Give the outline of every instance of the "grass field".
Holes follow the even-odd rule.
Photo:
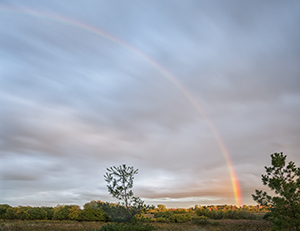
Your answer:
[[[158,231],[223,231],[252,231],[250,230],[266,231],[270,229],[271,225],[268,221],[262,220],[218,220],[217,223],[219,224],[201,225],[196,225],[191,222],[181,223],[165,223],[153,222],[152,224],[156,227]],[[81,230],[91,231],[99,229],[107,223],[103,222],[88,222],[66,221],[51,221],[47,220],[35,221],[27,221],[15,220],[11,221],[5,220],[0,220],[0,231],[47,231],[51,230],[56,231],[70,231],[72,230],[77,231]]]

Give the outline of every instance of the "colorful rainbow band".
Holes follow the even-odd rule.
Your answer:
[[[130,51],[142,58],[165,77],[174,85],[179,89],[179,90],[185,97],[195,108],[206,121],[209,127],[216,139],[220,149],[225,159],[228,169],[230,175],[236,206],[242,206],[242,200],[241,191],[237,176],[235,172],[234,167],[224,143],[212,122],[204,111],[199,104],[195,98],[173,75],[161,66],[155,61],[145,54],[138,50],[134,47],[117,38],[90,25],[68,18],[64,17],[60,15],[51,13],[38,11],[27,8],[17,8],[7,7],[0,4],[0,10],[15,13],[19,13],[48,19],[56,21],[76,27],[94,34],[98,35],[122,46],[127,48]]]

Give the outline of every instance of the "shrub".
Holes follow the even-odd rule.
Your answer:
[[[31,207],[27,208],[27,213],[29,214],[29,218],[27,219],[34,220],[42,220],[47,219],[47,213],[43,208],[35,207]]]
[[[6,211],[5,218],[10,219],[18,219],[18,213],[19,211],[17,210],[20,210],[16,207],[10,207],[12,208],[8,208]]]
[[[51,220],[52,220],[54,212],[54,208],[52,207],[41,207],[46,213],[46,219]]]
[[[271,212],[267,212],[263,217],[263,219],[267,220],[271,220],[272,216],[271,217]]]
[[[154,214],[159,210],[155,209],[149,209],[145,211],[147,212],[145,213],[150,214]]]
[[[205,214],[206,214],[208,210],[203,208],[203,207],[198,208],[200,207],[196,208],[195,213],[199,216],[205,216]]]
[[[4,219],[5,217],[6,212],[8,208],[12,208],[10,205],[6,204],[1,204],[0,207],[0,219]]]
[[[173,211],[173,213],[178,214],[187,213],[187,210],[185,209],[177,209]]]
[[[261,177],[263,185],[269,186],[269,190],[273,191],[275,195],[268,195],[270,194],[261,190],[255,190],[255,194],[252,194],[253,199],[261,205],[266,206],[271,206],[272,221],[273,225],[272,230],[300,230],[300,167],[297,167],[295,163],[291,160],[288,164],[286,161],[287,156],[282,153],[277,153],[271,154],[271,166],[269,167],[265,166],[266,174]]]
[[[109,224],[102,226],[100,230],[98,231],[151,231],[156,229],[154,226],[148,223],[147,224],[139,223],[109,223]]]
[[[101,209],[104,211],[106,215],[106,219],[109,221],[113,221],[120,222],[128,221],[138,212],[133,208],[129,207],[128,210],[126,207],[119,204],[110,203],[99,201],[92,201],[88,203],[91,207]]]
[[[146,215],[141,214],[137,214],[133,216],[131,220],[132,222],[136,222],[139,221],[144,222],[149,220],[150,219],[145,216]]]
[[[173,214],[173,215],[169,217],[169,221],[171,222],[180,223],[190,221],[192,220],[192,217],[190,215],[186,214]]]
[[[173,215],[174,214],[170,211],[166,211],[162,212],[159,212],[155,214],[154,215],[155,218],[160,218],[158,217],[166,218],[167,219]]]
[[[157,205],[158,210],[164,212],[162,211],[167,211],[166,206],[164,205],[161,204]]]
[[[70,209],[73,207],[69,205],[57,205],[54,209],[53,220],[68,220],[69,218]]]
[[[207,219],[207,217],[202,215],[203,216],[196,217],[195,216],[192,220],[194,224],[199,225],[206,225],[210,223]]]
[[[256,217],[253,213],[244,211],[232,210],[209,210],[202,207],[203,208],[200,208],[196,209],[196,214],[199,216],[205,216],[209,218],[217,220],[218,219],[242,219],[255,220],[256,218]]]
[[[97,204],[98,203],[91,202],[90,203],[86,203],[84,206],[84,210],[82,212],[81,216],[83,220],[88,221],[108,221],[109,219],[107,215],[104,211],[104,210],[98,207]]]
[[[27,213],[28,208],[32,208],[30,207],[18,206],[20,207],[12,207],[7,209],[5,216],[8,219],[17,219],[26,220],[30,218],[30,216],[28,212]]]
[[[212,221],[214,222],[209,222],[211,225],[216,226],[220,225],[220,222],[216,221]]]
[[[166,218],[162,217],[157,217],[159,218],[155,218],[157,222],[166,222],[167,221]]]
[[[70,220],[76,220],[78,221],[83,219],[82,215],[82,211],[79,206],[75,205],[73,205],[73,206],[69,208],[69,212],[68,217]]]
[[[224,213],[225,212],[221,211],[216,210],[218,211],[211,210],[213,211],[207,211],[205,214],[206,216],[212,219],[222,219],[224,217]]]
[[[257,217],[253,214],[249,212],[241,211],[229,210],[225,212],[224,211],[223,218],[228,219],[242,219],[255,220],[256,218]]]

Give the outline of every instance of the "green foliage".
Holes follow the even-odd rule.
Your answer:
[[[200,207],[195,207],[195,213],[199,216],[205,216],[205,215],[207,211],[208,210],[203,207],[202,207],[198,208]]]
[[[10,207],[12,208],[8,208],[6,211],[5,218],[8,219],[18,219],[18,215],[16,214],[18,214],[18,210],[20,210],[16,207]]]
[[[137,221],[144,222],[151,220],[144,215],[144,214],[137,214],[133,216],[131,220],[131,222],[139,222]]]
[[[73,205],[73,206],[69,208],[68,218],[71,220],[75,220],[80,221],[78,220],[83,220],[82,211],[79,206],[75,205]]]
[[[104,174],[105,181],[109,184],[107,185],[109,193],[109,194],[121,201],[126,208],[128,208],[134,199],[133,194],[132,187],[133,189],[133,183],[134,175],[138,173],[138,169],[134,170],[133,166],[126,166],[126,164],[124,164],[117,167],[114,166],[106,169],[108,171],[105,176]]]
[[[190,221],[192,220],[192,216],[188,214],[172,214],[174,215],[170,216],[168,220],[171,222],[177,223],[181,223],[185,222]]]
[[[0,211],[5,211],[5,213],[2,212],[2,218],[5,219],[33,220],[65,220],[88,221],[107,221],[108,217],[102,209],[98,207],[96,202],[91,202],[84,205],[84,209],[82,211],[79,206],[75,205],[58,205],[54,208],[50,207],[34,207],[26,206],[13,207],[5,205],[0,205]],[[8,208],[5,210],[2,208]]]
[[[54,212],[54,208],[52,207],[41,207],[45,212],[46,210],[46,219],[51,220],[52,220]]]
[[[108,221],[108,216],[104,211],[104,210],[99,207],[97,202],[93,201],[88,203],[87,202],[84,206],[84,210],[82,212],[81,216],[83,220],[88,221]]]
[[[159,212],[155,214],[154,215],[155,218],[160,218],[161,217],[167,219],[173,215],[173,213],[172,212],[167,210],[168,211],[160,212]]]
[[[267,220],[271,220],[272,219],[271,212],[266,213],[263,217],[263,219]]]
[[[30,220],[40,220],[45,219],[47,218],[47,214],[45,210],[41,208],[37,207],[24,206],[21,206],[17,207],[8,207],[5,214],[1,215],[4,217],[2,218],[11,219]]]
[[[12,207],[7,209],[5,216],[5,218],[10,219],[15,219],[26,220],[30,219],[30,216],[28,212],[27,211],[28,207],[29,208],[31,207],[18,206],[20,207]]]
[[[175,210],[174,209],[173,213],[178,214],[187,213],[187,210],[185,209],[181,209],[179,208]]]
[[[154,226],[148,223],[145,224],[141,223],[109,223],[109,224],[102,226],[100,230],[98,231],[151,231],[156,229]]]
[[[211,210],[210,212],[208,209],[205,213],[205,217],[206,216],[212,219],[222,219],[223,217],[225,212],[221,211],[217,211]],[[231,211],[230,209],[229,211]]]
[[[5,217],[6,212],[8,208],[12,208],[10,205],[6,204],[1,204],[0,207],[0,219],[4,219]]]
[[[160,204],[158,205],[157,206],[158,210],[164,212],[162,211],[166,211],[167,210],[165,205]]]
[[[57,205],[54,209],[54,213],[52,219],[55,220],[65,220],[69,219],[69,207],[62,205]]]
[[[105,205],[105,204],[101,206],[105,207],[103,209],[108,215],[111,220],[116,221],[127,221],[131,219],[136,213],[146,212],[147,209],[154,208],[154,206],[146,206],[142,200],[138,197],[134,197],[132,189],[133,187],[133,183],[134,175],[138,173],[138,169],[134,169],[132,166],[130,167],[124,164],[117,167],[114,166],[106,169],[108,171],[104,177],[106,182],[108,183],[107,187],[110,194],[117,199],[122,201],[121,204],[129,211],[125,211],[123,207],[119,205],[113,207]]]
[[[172,211],[167,210],[163,212],[157,212],[154,216],[156,219],[156,221],[163,222],[169,222],[180,223],[190,221],[192,220],[192,217],[189,213],[188,215],[186,211],[185,208],[183,213],[179,214],[179,211],[181,211],[181,209],[178,209],[171,212]]]
[[[273,230],[300,230],[300,168],[296,167],[295,163],[291,161],[286,165],[286,155],[283,155],[283,153],[275,153],[271,155],[272,162],[271,160],[272,167],[265,167],[266,175],[262,175],[262,180],[263,184],[268,186],[277,196],[271,196],[261,190],[256,190],[256,194],[252,194],[253,199],[262,205],[271,205],[271,210],[270,219],[273,224]]]
[[[76,205],[57,205],[54,209],[53,220],[67,220],[72,219],[69,216],[72,210],[72,208],[76,207]],[[71,217],[73,217],[72,214]]]
[[[157,217],[159,218],[155,218],[157,222],[166,222],[168,220],[166,218],[162,217]]]
[[[205,216],[212,219],[242,219],[255,220],[256,218],[256,217],[253,213],[241,210],[226,210],[211,210],[207,208],[201,207],[199,208],[197,208],[195,212],[198,216]]]
[[[256,216],[252,213],[244,211],[229,210],[223,213],[223,218],[226,219],[242,219],[255,220],[256,218]]]
[[[192,220],[194,224],[199,225],[206,225],[210,223],[207,218],[207,217],[202,215],[198,217],[194,217]]]
[[[28,209],[27,207],[27,212],[29,215],[29,219],[32,220],[42,220],[47,219],[47,213],[43,208],[35,207],[29,207]]]
[[[115,221],[119,222],[128,221],[137,213],[136,209],[132,207],[130,207],[127,209],[126,207],[119,204],[110,203],[99,201],[91,201],[89,206],[93,207],[94,208],[98,208],[104,211],[106,215],[106,219],[109,221]]]

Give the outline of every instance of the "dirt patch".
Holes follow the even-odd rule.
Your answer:
[[[154,218],[154,214],[143,214],[148,218]]]

